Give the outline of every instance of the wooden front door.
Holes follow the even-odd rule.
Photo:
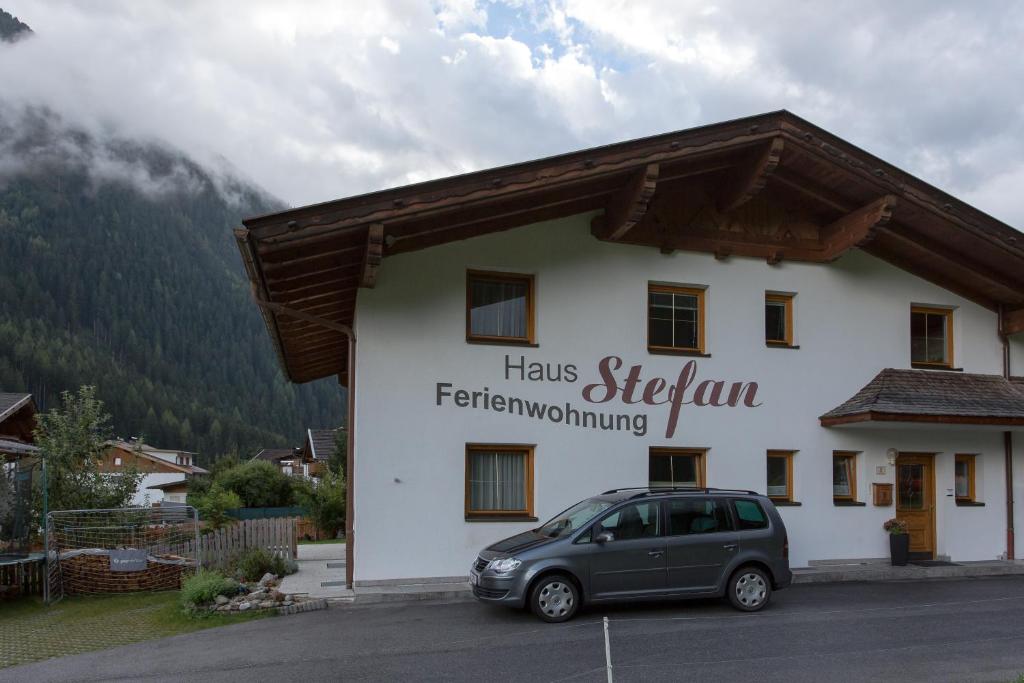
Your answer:
[[[896,460],[896,518],[907,523],[910,535],[909,550],[912,558],[923,559],[935,558],[935,503],[934,456],[929,454],[901,453]]]

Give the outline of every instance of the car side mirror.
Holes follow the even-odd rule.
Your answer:
[[[614,534],[610,531],[604,530],[596,535],[595,539],[597,543],[602,544],[609,542],[614,541]]]

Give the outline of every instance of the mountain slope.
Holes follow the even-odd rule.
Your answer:
[[[154,445],[183,448],[211,456],[237,449],[244,454],[257,447],[299,444],[304,426],[336,426],[343,420],[343,391],[331,380],[297,388],[283,378],[256,307],[251,302],[230,230],[242,217],[280,209],[282,205],[255,188],[201,167],[181,154],[152,143],[95,136],[68,126],[51,112],[0,110],[0,388],[7,391],[32,391],[43,408],[55,405],[58,392],[84,384],[96,384],[121,436],[142,434]]]

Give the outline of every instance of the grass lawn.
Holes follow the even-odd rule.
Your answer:
[[[335,539],[326,539],[317,541],[303,540],[299,540],[298,543],[300,545],[311,545],[334,544],[345,544],[345,538],[337,538]]]
[[[230,616],[219,614],[194,617],[184,614],[178,602],[180,593],[174,592],[142,593],[97,597],[67,597],[49,608],[38,599],[24,599],[0,604],[0,668],[61,656],[117,646],[260,618],[267,614],[235,613]]]

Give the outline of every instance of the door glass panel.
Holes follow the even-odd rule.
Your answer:
[[[765,514],[761,507],[757,502],[749,500],[735,500],[733,504],[737,516],[738,526],[739,530],[759,529],[766,528],[768,524]]]
[[[605,518],[601,523],[603,529],[612,532],[616,541],[648,537],[655,537],[659,535],[659,519],[658,504],[654,502],[644,502],[626,506]]]
[[[688,498],[669,501],[669,535],[683,535],[705,533],[730,530],[731,524],[725,509],[717,504],[714,500],[699,498]]]
[[[923,464],[898,464],[897,469],[897,508],[905,510],[923,510],[925,505],[923,479],[924,469]]]

